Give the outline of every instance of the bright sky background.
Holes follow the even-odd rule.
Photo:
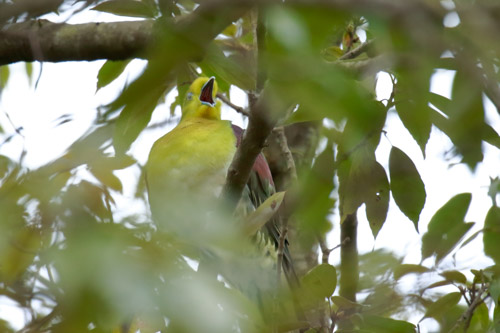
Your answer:
[[[0,138],[0,144],[6,136],[15,133],[15,127],[22,127],[21,135],[15,135],[10,141],[0,145],[0,154],[18,159],[24,146],[27,152],[24,163],[31,168],[36,168],[61,155],[69,145],[83,134],[96,117],[96,109],[112,100],[120,91],[125,78],[132,79],[143,69],[145,61],[134,60],[118,80],[96,93],[97,72],[105,61],[83,62],[45,63],[38,87],[29,84],[24,68],[24,63],[10,65],[11,77],[0,98],[0,123],[6,134]],[[473,175],[465,165],[459,164],[449,167],[459,159],[444,160],[453,145],[443,133],[433,128],[424,159],[418,146],[395,113],[390,111],[386,128],[387,135],[382,137],[377,153],[377,160],[387,169],[389,152],[392,144],[401,149],[414,161],[426,187],[427,196],[425,206],[420,216],[419,227],[422,235],[427,229],[427,224],[435,212],[453,196],[462,192],[470,192],[474,195],[466,219],[477,223],[470,234],[482,228],[485,216],[491,205],[491,199],[487,196],[489,177],[500,177],[500,151],[488,144],[483,144],[485,157],[484,161]],[[397,207],[391,198],[388,218],[376,241],[372,236],[362,208],[359,214],[359,249],[362,254],[378,248],[385,248],[405,256],[404,263],[419,263],[421,259],[420,252],[420,235],[416,233],[412,223]],[[457,253],[456,267],[449,256],[442,265],[449,265],[448,269],[483,268],[494,262],[482,255],[482,235]],[[139,174],[136,166],[117,173],[125,183],[125,193],[117,202],[117,211],[128,212],[145,207],[129,204],[134,195],[131,190]],[[172,126],[145,131],[130,150],[140,163],[144,164],[154,141],[169,130]],[[450,97],[453,72],[444,70],[436,73],[431,83],[431,91]],[[22,328],[24,315],[3,297],[0,297],[0,317],[9,320],[15,328]],[[124,18],[93,12],[70,19],[70,23],[119,20]],[[150,124],[160,122],[169,117],[169,106],[176,93],[168,95],[167,103],[157,107]],[[387,98],[391,91],[389,75],[383,73],[378,76],[377,95],[379,99]],[[496,131],[500,133],[500,116],[490,102],[486,101],[486,116]],[[334,229],[328,239],[331,248],[339,243],[338,216],[333,215]],[[245,93],[234,89],[231,95],[233,102],[241,106],[246,106]],[[223,110],[223,117],[243,125],[242,118],[226,106]],[[335,265],[339,260],[339,250],[331,255],[330,262]],[[72,121],[57,126],[63,115],[70,115]],[[39,63],[34,63],[35,82],[41,67]],[[415,283],[415,277],[410,276],[402,281],[409,285]],[[422,332],[436,327],[426,320]],[[47,18],[55,22],[62,20],[53,14]],[[428,259],[423,264],[432,265],[432,260]]]

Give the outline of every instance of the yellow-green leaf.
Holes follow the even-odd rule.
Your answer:
[[[107,60],[100,69],[97,76],[97,90],[107,85],[116,79],[124,70],[128,64],[129,64],[130,60],[122,61],[115,61]]]
[[[25,65],[25,69],[28,79],[29,84],[31,85],[33,80],[33,63],[31,62],[26,62]]]
[[[320,300],[324,300],[332,295],[336,288],[337,282],[337,276],[336,269],[332,265],[326,264],[320,264],[309,271],[302,279],[302,288],[304,288],[305,292],[316,299]]]
[[[438,281],[431,284],[424,288],[425,290],[427,289],[431,289],[448,285],[452,284],[452,281],[446,280],[441,280],[443,281]]]
[[[405,321],[388,318],[379,316],[369,315],[364,315],[363,317],[362,328],[368,332],[377,333],[414,333],[416,329],[415,325]]]
[[[238,31],[238,29],[237,25],[233,23],[234,24],[231,24],[222,31],[222,34],[229,37],[235,37]]]
[[[428,272],[431,270],[430,269],[424,266],[415,264],[402,264],[395,268],[394,273],[394,278],[397,280],[401,278],[403,276],[408,274],[415,273],[419,274]]]
[[[274,216],[280,207],[285,195],[285,192],[277,192],[264,201],[258,208],[245,218],[243,225],[243,229],[245,234],[250,236],[255,234],[267,222]]]
[[[0,66],[0,89],[2,89],[6,86],[10,76],[10,70],[8,65],[2,65],[4,66]]]
[[[442,276],[443,276],[446,280],[463,284],[466,284],[467,280],[466,276],[462,273],[458,271],[454,270],[449,270],[451,271],[445,271],[439,274]]]
[[[436,301],[430,304],[427,308],[425,315],[422,319],[431,317],[439,320],[443,314],[444,314],[459,302],[462,296],[460,292],[454,292],[445,295]]]
[[[106,168],[92,168],[90,170],[94,176],[106,186],[112,189],[117,191],[122,192],[122,184],[119,178],[113,174],[111,170]]]

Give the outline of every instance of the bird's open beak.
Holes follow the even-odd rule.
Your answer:
[[[216,77],[211,77],[204,85],[201,90],[201,92],[199,98],[202,103],[213,107],[215,106],[215,102],[213,98],[213,89],[215,78]]]

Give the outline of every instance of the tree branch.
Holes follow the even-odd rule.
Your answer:
[[[474,312],[479,305],[484,302],[487,297],[489,297],[489,294],[483,297],[483,294],[488,290],[488,284],[483,284],[479,290],[473,294],[468,307],[465,311],[459,318],[453,327],[449,331],[450,333],[456,331],[464,323],[464,332],[466,332],[470,324]],[[464,297],[465,299],[465,294]]]
[[[154,22],[149,20],[132,22],[93,23],[73,25],[67,24],[58,24],[43,20],[31,21],[13,24],[0,30],[0,65],[23,61],[88,61],[100,59],[120,60],[138,57],[145,57],[145,49],[152,41]],[[440,21],[433,19],[443,16],[443,10],[435,6],[430,6],[422,1],[416,1],[410,6],[387,0],[360,0],[356,1],[340,0],[289,0],[290,4],[306,4],[313,7],[332,8],[365,13],[365,12],[376,13],[388,18],[414,15],[415,13],[428,18],[429,22]],[[231,21],[241,15],[231,15],[236,12],[243,12],[254,6],[263,6],[282,2],[277,0],[241,0],[233,2],[225,0],[211,0],[205,2],[192,13],[183,17],[174,25],[181,30],[202,16],[203,20],[192,26],[210,26],[217,27],[218,23]],[[30,5],[32,1],[18,1],[23,6],[7,6],[0,16],[5,21],[19,13],[35,13],[39,11],[37,6]],[[369,42],[343,56],[349,59],[370,46]],[[62,0],[40,0],[48,9],[58,5]],[[205,36],[214,29],[200,30],[196,31]],[[259,85],[264,82],[260,78]],[[189,44],[189,38],[184,41]],[[18,8],[11,12],[11,8]],[[264,38],[261,33],[260,40]]]
[[[227,174],[226,183],[223,189],[222,195],[230,205],[234,208],[239,200],[243,189],[248,180],[251,170],[257,156],[265,145],[266,140],[276,124],[278,119],[275,114],[278,113],[268,109],[265,88],[259,99],[253,103],[250,98],[250,110],[249,123],[242,139],[241,143],[236,152]]]
[[[90,61],[99,59],[122,60],[138,57],[144,57],[145,50],[152,40],[154,21],[150,20],[130,22],[96,23],[78,24],[74,25],[54,23],[46,20],[34,20],[11,25],[6,29],[0,31],[0,66],[20,61],[47,61],[51,62],[70,61]]]

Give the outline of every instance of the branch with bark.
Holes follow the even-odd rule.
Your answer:
[[[150,20],[130,22],[71,24],[59,24],[44,20],[34,20],[11,25],[6,29],[0,31],[0,66],[21,61],[29,62],[34,61],[60,62],[65,61],[89,61],[101,59],[116,60],[123,60],[133,58],[144,58],[144,51],[151,42],[154,21]]]
[[[0,31],[0,66],[20,61],[90,61],[99,59],[120,60],[146,56],[145,49],[154,41],[154,22],[150,20],[131,22],[97,23],[78,24],[74,25],[68,24],[54,23],[44,20],[29,20],[29,21],[7,25]],[[391,1],[381,0],[374,1],[364,0],[355,2],[342,0],[317,0],[309,1],[293,0],[288,3],[305,4],[312,6],[366,12],[383,12],[384,16],[394,17],[409,16],[418,13],[433,22],[435,18],[444,15],[442,8],[429,5],[422,1],[415,1],[413,6],[401,5]],[[214,0],[205,2],[191,14],[182,17],[174,25],[174,31],[188,26],[197,21],[196,27],[203,26],[207,27],[209,23],[214,26],[223,22],[227,25],[238,18],[251,7],[267,5],[281,2],[274,0],[265,0],[255,1],[243,0],[232,2],[221,0]],[[34,17],[30,13],[39,13],[40,7],[29,5],[30,1],[19,1],[19,4],[0,7],[4,9],[0,17],[0,22],[24,13],[29,13],[28,17]],[[371,43],[366,43],[344,55],[342,59],[352,59],[359,53],[365,51],[371,47]],[[49,6],[42,11],[51,10],[61,4],[62,0],[43,0],[44,5]],[[205,35],[212,30],[209,26],[208,31],[203,29],[197,30],[201,35]]]

